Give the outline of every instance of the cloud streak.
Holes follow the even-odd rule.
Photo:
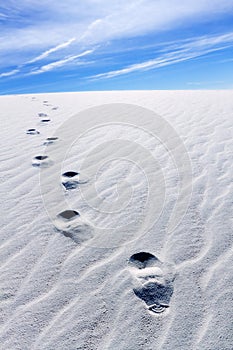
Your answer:
[[[51,54],[62,49],[66,48],[72,44],[76,39],[77,38],[73,38],[69,40],[54,47],[48,50],[47,50],[40,55],[29,61],[26,63],[34,63],[38,61],[42,60],[46,58]]]
[[[43,66],[36,70],[32,70],[29,74],[30,75],[32,75],[44,73],[66,65],[74,61],[79,58],[83,57],[92,53],[93,51],[94,53],[94,49],[90,50],[87,50],[77,55],[72,56],[56,61],[55,61]]]
[[[14,75],[18,73],[19,71],[19,69],[16,69],[12,70],[8,72],[0,73],[0,78],[13,76]]]

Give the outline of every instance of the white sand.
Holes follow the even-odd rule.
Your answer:
[[[77,349],[122,350],[189,350],[233,350],[233,302],[232,195],[233,156],[232,152],[233,112],[233,91],[142,91],[138,92],[102,92],[9,96],[0,96],[1,140],[1,185],[0,190],[1,214],[0,270],[0,350],[73,350]],[[178,178],[171,154],[149,135],[150,125],[145,125],[145,132],[125,126],[99,127],[82,138],[79,144],[71,147],[61,169],[57,168],[53,158],[53,152],[65,140],[45,140],[56,135],[57,128],[78,112],[97,105],[120,102],[134,104],[151,109],[165,119],[178,134],[186,147],[192,166],[193,191],[188,210],[178,226],[171,232],[167,233],[167,226],[178,191]],[[136,159],[133,146],[119,148],[100,146],[115,139],[138,143],[152,152],[163,175],[166,191],[166,196],[162,214],[143,237],[132,229],[127,231],[124,225],[141,220],[149,185],[146,177],[156,177],[154,205],[147,213],[150,217],[159,213],[160,193],[162,182],[157,168],[145,158],[146,174],[138,166],[123,159],[125,151],[128,158]],[[63,176],[58,187],[66,200],[67,208],[55,196],[51,196],[49,204],[52,208],[45,208],[43,202],[43,178],[47,181],[48,193],[58,185],[51,180],[54,172],[59,170],[59,175],[68,171],[80,172],[80,163],[95,146],[101,147],[92,155],[89,168],[94,167],[109,153],[115,161],[102,165],[96,181],[90,177],[88,172],[69,178]],[[108,215],[103,211],[119,205],[119,197],[124,199],[131,198],[131,202],[124,210]],[[141,266],[136,257],[129,263],[130,256],[140,252],[147,252],[158,258],[145,260],[145,266]],[[148,304],[138,295],[151,286],[153,294]],[[68,220],[59,215],[66,209],[71,209],[81,213]],[[151,300],[164,306],[156,313],[148,309]],[[46,159],[34,159],[43,155],[45,150],[51,155]],[[86,203],[86,198],[94,205],[102,210],[95,210]],[[73,188],[66,190],[62,184],[67,182]],[[106,235],[100,234],[100,227],[106,228]],[[82,199],[81,185],[87,197]],[[142,116],[135,116],[135,120],[144,120]],[[27,129],[36,129],[39,133],[34,131],[27,133]],[[47,212],[55,217],[51,221]],[[108,236],[113,227],[113,234]]]

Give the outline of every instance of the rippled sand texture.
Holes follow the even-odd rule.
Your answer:
[[[0,272],[0,348],[6,350],[160,350],[221,350],[233,350],[233,335],[232,312],[233,308],[232,191],[233,158],[232,154],[233,91],[131,91],[125,92],[100,92],[10,96],[0,97],[1,143],[1,184],[0,191],[1,213]],[[149,134],[131,126],[103,126],[85,135],[78,145],[72,145],[60,170],[61,178],[60,188],[66,200],[67,208],[60,207],[54,198],[51,204],[56,210],[51,221],[41,199],[40,173],[48,174],[49,192],[54,184],[49,180],[56,168],[51,155],[46,158],[46,147],[58,148],[62,141],[56,133],[58,127],[76,113],[92,106],[117,102],[134,104],[151,109],[168,121],[178,134],[184,143],[192,163],[193,181],[193,190],[190,204],[185,216],[173,232],[168,233],[166,228],[176,197],[179,179],[170,154]],[[145,235],[124,231],[124,224],[141,220],[148,192],[148,184],[144,173],[137,165],[123,160],[124,149],[111,149],[114,160],[102,166],[95,180],[80,172],[80,165],[92,148],[112,139],[123,139],[140,144],[151,152],[161,168],[166,186],[166,199],[163,212],[157,221]],[[118,197],[117,186],[119,182],[121,193],[129,195],[128,184],[133,189],[130,206],[112,215],[91,208],[82,196],[83,192],[97,207],[107,203],[109,209]],[[92,159],[90,166],[104,159],[107,149],[102,147]],[[156,168],[149,163],[146,170],[157,176]],[[88,186],[94,183],[99,198],[94,196]],[[106,228],[106,235],[98,236],[99,226]],[[133,154],[133,146],[125,150],[128,155]],[[111,227],[115,228],[114,235],[107,237]],[[161,186],[158,176],[157,188]]]

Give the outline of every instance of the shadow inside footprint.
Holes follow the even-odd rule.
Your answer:
[[[47,140],[49,141],[53,141],[58,139],[58,137],[48,137]]]
[[[66,210],[62,212],[57,216],[61,216],[59,217],[69,220],[72,218],[79,216],[81,215],[76,211],[74,210]]]
[[[141,252],[139,253],[133,254],[129,260],[129,264],[130,264],[140,269],[150,266],[153,266],[154,263],[158,261],[158,258],[157,258],[153,255],[150,253],[145,252]]]
[[[72,178],[80,173],[73,171],[68,171],[64,173],[63,174],[64,177]]]
[[[42,119],[41,122],[45,123],[50,121],[50,119]]]
[[[48,156],[35,156],[35,159],[40,160],[44,160],[48,158]]]
[[[173,292],[173,286],[174,276],[169,269],[169,268],[156,257],[150,253],[144,252],[133,254],[129,260],[129,264],[131,272],[133,279],[134,285],[133,289],[136,296],[141,299],[145,302],[149,310],[155,313],[159,314],[165,311],[169,307],[169,303]]]

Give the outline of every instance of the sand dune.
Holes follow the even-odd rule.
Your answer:
[[[232,316],[233,302],[232,193],[232,158],[233,106],[232,91],[129,91],[125,92],[98,92],[4,96],[0,97],[1,136],[1,181],[0,300],[0,348],[6,350],[72,350],[76,349],[103,350],[189,350],[233,350],[233,331]],[[129,104],[146,108],[161,116],[157,138],[152,132],[152,127],[141,109],[136,107],[135,123],[124,123],[124,115],[119,123],[108,123],[110,113],[106,104]],[[182,205],[176,207],[177,225],[171,230],[171,217],[178,199]],[[180,184],[185,177],[190,158],[191,174],[183,184],[180,197]],[[69,139],[73,119],[79,127]],[[134,119],[133,110],[128,105],[124,112]],[[90,109],[85,115],[87,108],[104,105],[103,109]],[[189,199],[184,216],[182,204]],[[98,126],[94,125],[95,116],[100,121]],[[57,162],[64,153],[65,158]],[[161,140],[167,137],[167,144]]]

